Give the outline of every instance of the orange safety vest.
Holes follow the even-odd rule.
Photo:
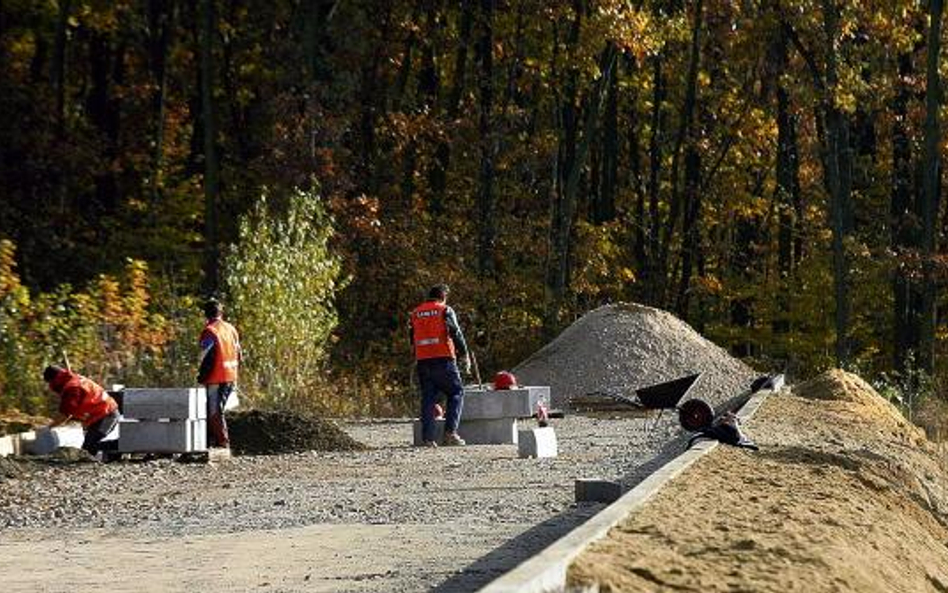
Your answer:
[[[411,314],[411,322],[413,333],[413,343],[416,360],[436,358],[456,358],[454,343],[449,337],[445,316],[447,305],[437,301],[426,301],[414,309]]]
[[[234,383],[237,378],[239,362],[239,337],[235,327],[222,319],[216,319],[207,323],[201,336],[201,342],[208,335],[212,336],[216,345],[216,354],[213,367],[205,380],[205,384]]]
[[[79,374],[67,371],[63,371],[50,383],[50,387],[60,395],[60,412],[79,420],[86,429],[118,409],[117,402],[99,385],[93,381]]]

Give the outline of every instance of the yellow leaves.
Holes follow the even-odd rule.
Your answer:
[[[655,55],[664,43],[665,32],[663,28],[667,26],[667,22],[656,22],[651,11],[633,7],[626,0],[605,0],[599,4],[591,26],[597,31],[591,37],[598,37],[600,44],[602,39],[611,39],[622,51],[631,53],[640,64],[649,56]]]

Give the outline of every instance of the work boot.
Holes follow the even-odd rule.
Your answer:
[[[465,441],[455,432],[446,432],[442,444],[446,446],[462,446],[466,445],[466,441]]]

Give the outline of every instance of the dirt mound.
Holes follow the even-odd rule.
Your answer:
[[[838,402],[853,407],[856,414],[863,420],[895,426],[898,431],[908,436],[921,439],[923,431],[906,420],[896,407],[881,396],[866,382],[858,376],[839,369],[834,369],[793,387],[793,394],[804,399]]]
[[[748,366],[702,336],[674,315],[661,310],[634,304],[624,303],[604,306],[589,312],[563,331],[558,337],[515,368],[514,372],[521,384],[550,385],[554,406],[569,407],[569,400],[593,392],[613,393],[632,398],[636,389],[698,372],[705,373],[688,397],[700,397],[718,407],[747,389],[757,374]]]
[[[248,410],[229,414],[227,418],[233,452],[237,454],[274,454],[300,452],[313,450],[320,451],[335,451],[364,450],[366,446],[356,441],[332,422],[312,416],[307,416],[281,411]]]

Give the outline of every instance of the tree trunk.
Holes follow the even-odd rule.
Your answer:
[[[901,373],[907,370],[909,359],[918,351],[920,300],[917,282],[913,281],[911,264],[906,261],[910,252],[918,250],[920,234],[915,214],[917,206],[913,197],[913,187],[912,144],[908,127],[909,115],[909,106],[912,96],[909,80],[915,75],[911,52],[898,56],[898,67],[897,88],[893,103],[892,152],[893,156],[890,213],[891,243],[897,260],[892,279],[894,332],[893,363],[896,370]]]
[[[51,84],[56,93],[56,118],[58,130],[60,134],[64,133],[65,125],[64,119],[65,115],[65,85],[66,71],[65,67],[68,21],[70,13],[71,0],[60,0],[59,5],[59,12],[57,20],[54,52],[50,70]]]
[[[634,197],[634,206],[635,218],[632,257],[639,274],[644,270],[643,265],[646,258],[646,209],[645,205],[646,191],[642,168],[641,142],[635,90],[629,90],[628,111],[628,157],[629,185]],[[626,62],[630,79],[636,67],[633,59],[629,58]]]
[[[493,276],[495,269],[494,263],[496,208],[493,185],[494,181],[494,158],[496,151],[496,140],[494,135],[492,114],[494,94],[493,75],[493,34],[494,0],[481,0],[479,17],[480,35],[477,51],[480,67],[478,73],[478,83],[480,110],[479,116],[480,158],[478,201],[479,230],[478,235],[478,271],[483,278]]]
[[[611,78],[608,87],[602,130],[601,181],[599,185],[599,191],[595,194],[597,198],[595,205],[593,221],[597,224],[611,222],[615,217],[615,203],[618,173],[619,155],[618,108],[618,71]]]
[[[794,248],[798,233],[798,225],[802,216],[799,177],[799,156],[797,144],[797,116],[792,113],[789,92],[782,78],[788,67],[787,42],[785,31],[781,28],[776,33],[774,50],[775,66],[773,77],[776,81],[777,125],[778,131],[777,138],[776,185],[774,195],[778,224],[778,267],[779,281],[776,298],[777,311],[772,328],[777,335],[790,332],[791,300],[791,283],[795,273],[795,267],[799,262]]]
[[[941,137],[939,113],[941,106],[941,83],[939,69],[943,0],[930,0],[929,7],[930,28],[928,32],[926,78],[926,113],[924,135],[924,173],[921,212],[923,224],[922,251],[924,266],[922,294],[922,313],[920,339],[920,362],[923,369],[930,373],[934,371],[935,357],[935,334],[937,316],[936,281],[934,270],[934,259],[937,249],[936,229],[940,211],[941,163],[939,148]]]
[[[617,48],[610,42],[600,55],[599,70],[601,74],[587,98],[583,126],[583,135],[569,159],[565,161],[570,166],[564,171],[565,179],[555,203],[554,214],[551,224],[551,242],[550,263],[548,269],[548,288],[551,298],[546,320],[546,331],[551,334],[557,322],[564,302],[569,281],[569,273],[573,224],[576,212],[579,184],[582,171],[594,134],[599,116],[603,108],[610,80],[614,74],[617,52]]]
[[[201,72],[201,111],[203,123],[205,241],[204,289],[209,294],[216,293],[219,287],[219,233],[220,167],[217,146],[217,120],[214,96],[214,66],[213,45],[216,32],[216,16],[214,10],[214,0],[201,0],[200,68]]]
[[[698,258],[701,245],[700,219],[701,209],[701,193],[700,189],[701,163],[701,157],[694,142],[691,142],[685,152],[685,169],[684,192],[685,211],[683,225],[683,241],[681,263],[681,273],[676,301],[676,312],[680,318],[687,320],[690,297],[690,283],[693,267]]]
[[[648,216],[648,233],[647,248],[643,253],[645,259],[640,264],[640,268],[645,271],[646,295],[646,304],[659,305],[662,282],[659,277],[665,271],[659,269],[657,265],[659,259],[661,214],[659,209],[660,197],[660,180],[663,156],[660,139],[664,132],[664,120],[662,108],[665,96],[665,80],[663,72],[664,52],[659,52],[653,59],[653,89],[651,123],[651,133],[649,143]]]
[[[148,8],[150,39],[150,63],[156,87],[152,105],[155,114],[154,135],[155,143],[153,169],[151,177],[151,188],[153,204],[159,204],[161,196],[161,189],[163,184],[164,132],[166,116],[168,73],[167,62],[172,35],[175,25],[175,17],[176,9],[174,0],[163,1],[159,0],[149,0]]]
[[[701,31],[703,20],[703,0],[696,0],[694,9],[689,59],[685,93],[680,114],[680,121],[672,156],[670,211],[665,223],[658,255],[658,278],[660,282],[658,293],[659,302],[664,304],[666,279],[668,276],[666,271],[668,259],[671,251],[675,228],[683,208],[690,207],[684,204],[680,191],[679,170],[683,147],[691,143],[693,139],[695,113],[697,105],[697,83],[701,49]]]
[[[837,366],[844,367],[850,362],[851,352],[849,337],[851,308],[849,290],[849,258],[846,252],[846,242],[852,231],[851,200],[851,165],[852,159],[849,138],[849,126],[845,114],[835,105],[835,92],[838,84],[837,63],[837,46],[839,31],[839,13],[835,0],[822,0],[824,33],[826,37],[825,89],[823,95],[823,106],[826,135],[826,181],[830,196],[829,214],[832,232],[833,275],[834,279],[836,345],[835,350]]]
[[[453,84],[449,93],[446,110],[448,125],[452,125],[459,112],[464,86],[468,50],[471,39],[473,23],[473,6],[474,0],[461,0],[461,12],[459,26],[459,45],[455,59],[453,77]],[[451,150],[449,139],[445,138],[438,142],[435,152],[435,157],[429,171],[428,177],[431,194],[430,208],[432,213],[437,215],[444,212],[445,195],[447,184],[447,172],[450,166]]]

